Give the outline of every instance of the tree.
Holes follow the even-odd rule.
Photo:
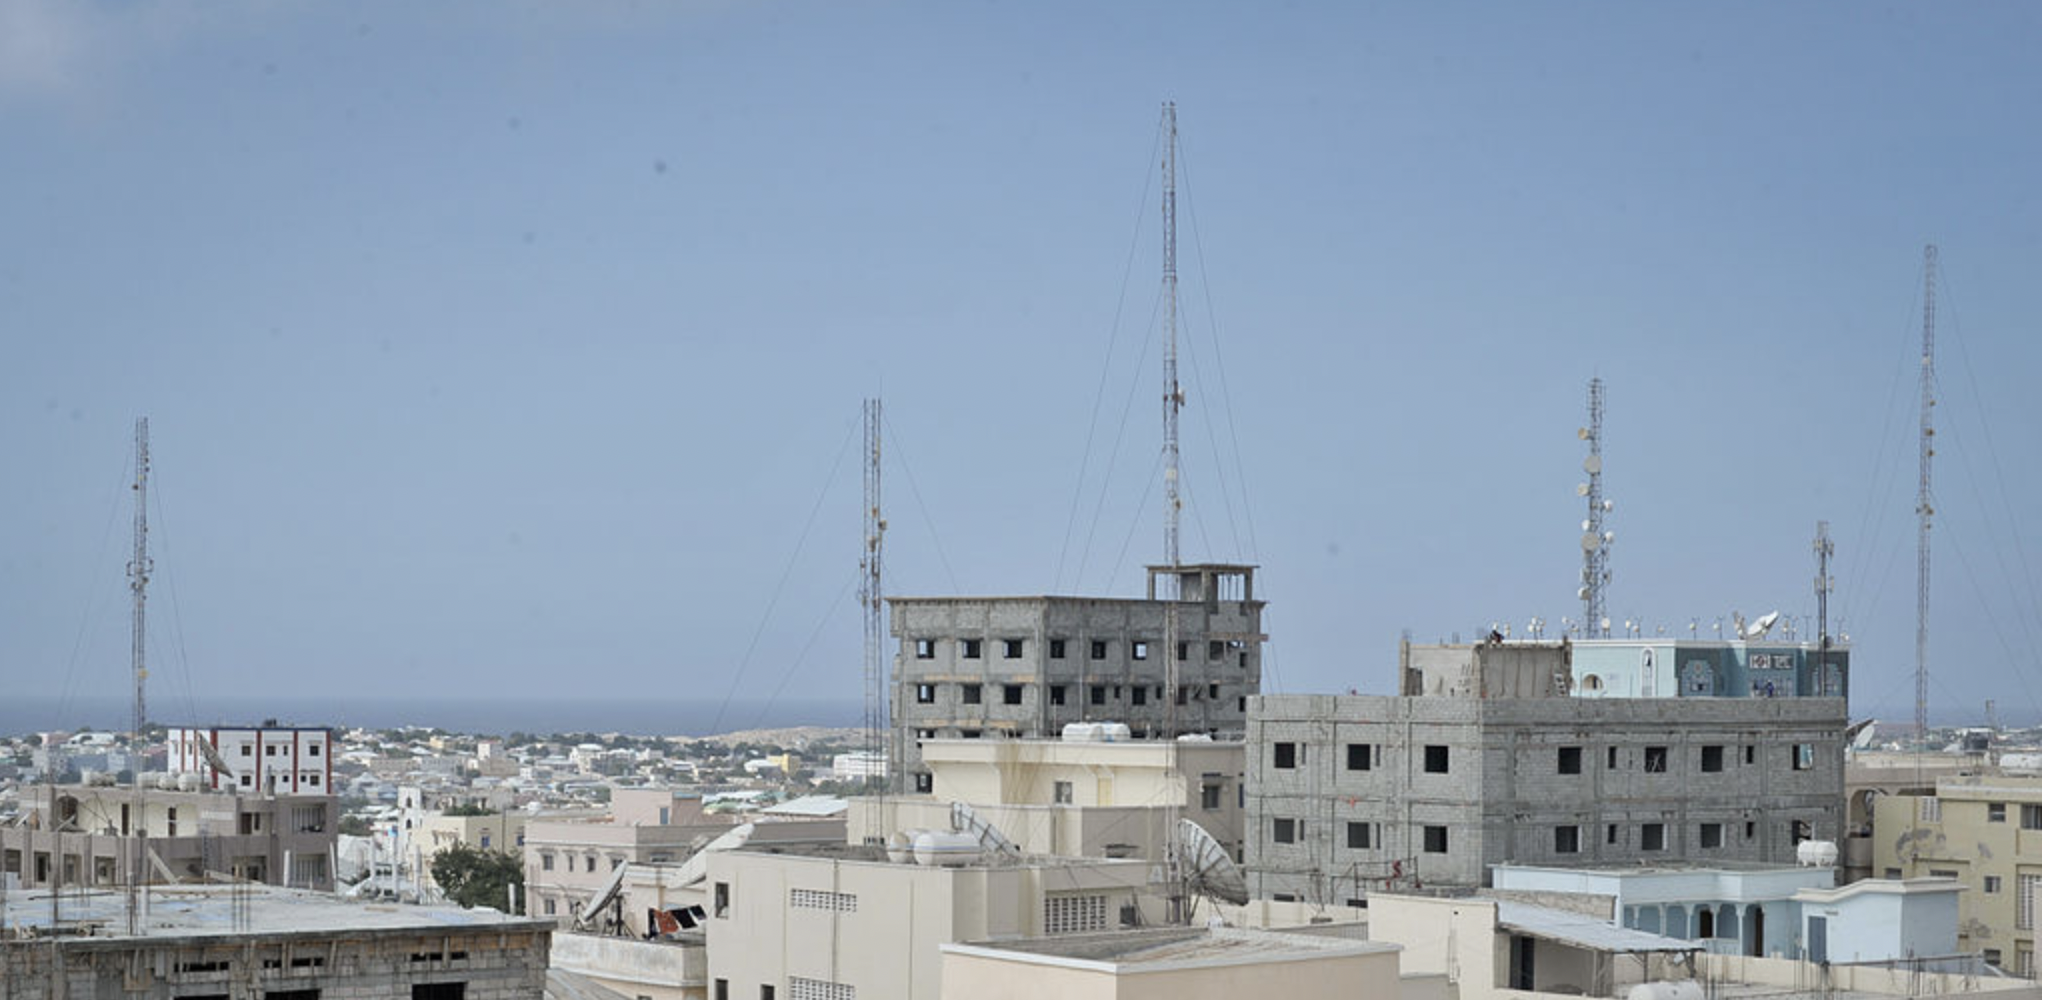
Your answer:
[[[507,912],[507,885],[513,886],[516,895],[523,895],[524,875],[520,857],[511,853],[473,848],[465,844],[456,844],[435,853],[430,862],[430,873],[449,899],[463,906],[486,906]]]

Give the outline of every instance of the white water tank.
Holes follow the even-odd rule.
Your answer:
[[[1110,722],[1082,722],[1065,724],[1062,731],[1062,741],[1067,742],[1104,742],[1127,741],[1131,736],[1130,727],[1124,723]]]
[[[921,829],[913,829],[893,833],[886,839],[885,850],[888,861],[894,864],[908,864],[913,862],[912,845],[915,837],[928,831]]]
[[[174,790],[177,786],[177,775],[170,772],[152,772],[151,776],[155,787],[165,790]]]
[[[177,791],[191,792],[200,790],[202,786],[202,779],[200,774],[193,772],[184,772],[176,775],[175,782]]]
[[[1704,991],[1699,984],[1691,980],[1641,983],[1633,987],[1627,995],[1627,1000],[1704,1000]]]
[[[1838,859],[1838,847],[1834,842],[1813,840],[1804,840],[1797,846],[1797,861],[1801,866],[1834,868]]]
[[[983,852],[979,841],[972,835],[947,831],[926,830],[919,833],[912,839],[912,854],[919,865],[930,867],[964,867],[978,860]]]

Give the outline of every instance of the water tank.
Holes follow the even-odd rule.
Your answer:
[[[1835,868],[1838,857],[1838,848],[1835,842],[1811,840],[1805,840],[1797,846],[1797,861],[1801,866]]]
[[[895,864],[907,864],[913,862],[912,845],[914,838],[928,831],[920,829],[894,832],[888,838],[885,845],[885,851],[889,862]]]
[[[974,836],[956,832],[927,830],[919,832],[912,840],[913,857],[919,865],[931,867],[964,867],[978,860],[983,854],[981,845]]]
[[[1105,742],[1129,740],[1131,735],[1130,727],[1124,723],[1081,722],[1065,724],[1062,731],[1062,741],[1067,742]]]
[[[1627,1000],[1703,1000],[1705,995],[1701,985],[1691,980],[1663,982],[1641,983],[1631,988],[1627,996]]]
[[[177,791],[191,792],[202,790],[202,776],[194,771],[176,774],[175,783]]]
[[[151,772],[148,776],[148,783],[160,789],[171,790],[177,788],[177,776],[169,772]]]
[[[102,772],[92,769],[80,769],[80,779],[82,784],[89,786],[93,786],[101,784],[101,780],[104,776]],[[112,784],[109,780],[108,784]]]

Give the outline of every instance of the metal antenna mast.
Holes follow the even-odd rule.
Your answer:
[[[145,618],[146,588],[153,565],[148,553],[147,492],[149,461],[148,419],[144,417],[137,419],[135,433],[136,463],[135,480],[132,486],[135,496],[133,554],[127,568],[133,599],[132,624],[132,666],[134,689],[131,746],[133,783],[131,811],[136,825],[143,821],[141,779],[145,724],[146,638]],[[139,916],[137,895],[144,847],[141,828],[133,827],[137,844],[136,857],[131,863],[127,883],[126,913],[130,933],[136,933]]]
[[[1603,498],[1601,440],[1605,403],[1605,389],[1600,377],[1590,380],[1588,394],[1589,424],[1580,429],[1579,436],[1588,442],[1588,454],[1582,464],[1588,479],[1576,491],[1587,499],[1587,515],[1582,524],[1581,546],[1584,562],[1578,595],[1584,602],[1583,636],[1590,638],[1609,635],[1610,622],[1606,612],[1605,591],[1610,580],[1609,555],[1614,534],[1604,529],[1605,514],[1613,509],[1613,502]]]
[[[1933,505],[1930,492],[1935,431],[1933,425],[1934,391],[1935,289],[1937,277],[1937,247],[1932,244],[1925,246],[1925,288],[1923,340],[1920,373],[1919,489],[1916,509],[1918,517],[1918,572],[1916,658],[1916,735],[1918,746],[1927,742],[1927,719],[1927,634],[1930,575],[1930,539]]]
[[[1163,238],[1163,359],[1164,550],[1170,583],[1162,588],[1161,597],[1165,600],[1163,630],[1166,685],[1164,710],[1168,776],[1172,780],[1178,771],[1178,704],[1182,697],[1179,681],[1179,626],[1180,576],[1179,530],[1181,502],[1179,491],[1179,411],[1185,401],[1178,379],[1178,345],[1176,247],[1176,157],[1178,138],[1175,103],[1171,101],[1163,105],[1162,212]],[[1168,920],[1179,924],[1184,918],[1183,878],[1176,840],[1178,812],[1170,801],[1165,827],[1164,872],[1169,887]]]
[[[1820,659],[1816,674],[1817,682],[1812,689],[1818,694],[1825,693],[1824,679],[1828,676],[1828,654],[1831,640],[1828,622],[1828,594],[1833,591],[1834,581],[1828,566],[1834,554],[1835,546],[1829,535],[1828,521],[1818,521],[1816,535],[1813,547],[1817,557],[1818,570],[1815,580],[1815,592],[1817,603],[1817,624]]]
[[[883,533],[887,525],[881,514],[881,399],[865,399],[863,409],[865,458],[864,481],[865,544],[862,557],[859,599],[863,608],[864,634],[864,686],[865,692],[864,743],[871,763],[882,753],[882,734],[887,723],[887,701],[884,690],[886,680],[883,662],[884,631],[882,585]],[[883,835],[880,801],[870,811],[870,835],[879,843]],[[885,765],[889,772],[874,784],[878,787],[894,779],[895,766]]]

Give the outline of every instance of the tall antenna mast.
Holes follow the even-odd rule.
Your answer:
[[[1828,622],[1828,594],[1833,591],[1834,581],[1828,566],[1834,554],[1834,544],[1829,535],[1828,521],[1818,521],[1815,541],[1813,545],[1817,558],[1817,573],[1815,584],[1819,657],[1820,661],[1815,675],[1818,682],[1814,686],[1814,694],[1825,694],[1824,680],[1828,675],[1828,654],[1831,639]]]
[[[1938,256],[1936,245],[1925,245],[1925,291],[1923,345],[1920,366],[1920,385],[1921,393],[1919,450],[1919,486],[1916,510],[1918,517],[1918,570],[1916,656],[1916,735],[1918,747],[1927,742],[1927,634],[1930,575],[1930,539],[1933,504],[1931,498],[1931,481],[1934,444],[1933,409],[1935,405],[1934,388],[1935,292]]]
[[[1609,636],[1610,626],[1605,603],[1606,586],[1610,582],[1609,555],[1614,535],[1604,528],[1605,514],[1613,509],[1613,503],[1603,497],[1601,440],[1605,405],[1605,389],[1601,379],[1597,377],[1590,380],[1588,392],[1589,424],[1580,429],[1579,436],[1588,443],[1588,453],[1582,464],[1588,480],[1576,489],[1587,501],[1587,515],[1582,524],[1583,533],[1580,541],[1584,562],[1578,595],[1584,603],[1583,637]]]
[[[1178,142],[1175,104],[1171,100],[1163,106],[1164,149],[1162,167],[1164,362],[1163,404],[1163,448],[1165,475],[1164,531],[1165,561],[1171,567],[1179,566],[1179,518],[1181,507],[1179,492],[1179,411],[1185,401],[1178,379],[1178,345],[1176,247],[1176,149]]]
[[[862,557],[859,599],[863,608],[864,636],[864,748],[872,765],[882,750],[882,734],[887,722],[883,658],[884,630],[881,581],[882,573],[883,535],[886,525],[881,513],[881,399],[865,399],[863,409],[865,461],[864,474],[864,507],[865,543]],[[870,835],[879,841],[883,837],[880,803],[870,810]],[[880,792],[882,784],[895,779],[887,773],[872,785]]]
[[[126,911],[129,933],[137,933],[139,919],[138,894],[144,845],[139,824],[143,823],[141,766],[144,751],[146,659],[146,588],[153,565],[148,553],[147,488],[150,460],[147,416],[137,419],[135,428],[136,477],[132,486],[135,496],[133,555],[127,567],[133,599],[132,622],[133,722],[131,738],[132,801],[130,812],[138,826],[133,828],[137,846],[127,879]]]

